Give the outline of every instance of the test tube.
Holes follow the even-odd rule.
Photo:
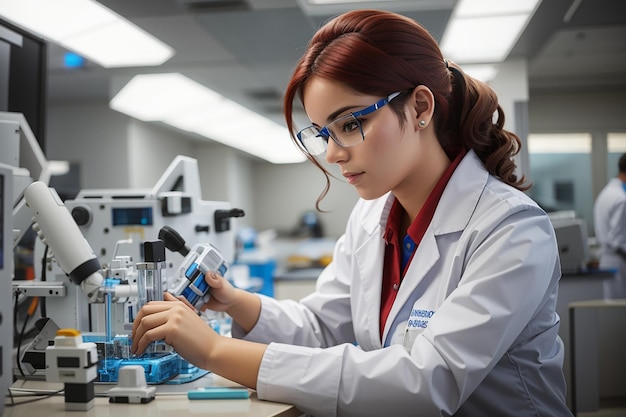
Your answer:
[[[138,277],[138,309],[148,302],[158,300],[163,300],[163,283],[166,278],[165,245],[162,240],[144,242],[144,261],[136,265]]]
[[[166,278],[165,246],[163,241],[158,240],[156,241],[148,241],[144,242],[144,262],[137,263],[137,280],[138,290],[137,306],[140,310],[143,305],[151,301],[163,301],[163,284]],[[158,346],[164,342],[154,341],[145,350],[144,355],[153,356],[159,352]]]

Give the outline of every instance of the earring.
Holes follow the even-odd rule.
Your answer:
[[[423,128],[424,127],[425,127],[427,123],[426,122],[425,120],[420,120],[418,123],[419,127]]]

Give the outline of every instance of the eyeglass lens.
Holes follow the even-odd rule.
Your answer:
[[[327,143],[328,139],[323,136],[318,128],[313,126],[309,126],[311,127],[306,128],[299,133],[299,136],[302,144],[308,153],[312,155],[318,155],[324,153],[327,149]]]
[[[361,123],[358,119],[351,114],[349,114],[334,121],[327,126],[327,128],[331,135],[336,141],[336,142],[342,146],[351,146],[364,140]]]
[[[349,114],[334,121],[325,127],[327,131],[336,143],[343,147],[352,146],[364,140],[361,122],[351,114]],[[328,137],[316,127],[311,126],[302,130],[299,134],[302,144],[311,155],[319,155],[327,150]]]

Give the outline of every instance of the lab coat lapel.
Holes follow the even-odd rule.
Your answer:
[[[420,244],[417,249],[406,273],[386,322],[382,340],[386,340],[387,335],[394,320],[403,306],[414,294],[419,284],[430,271],[436,263],[440,256],[434,235],[430,226],[425,233]]]
[[[383,262],[379,260],[384,258],[384,240],[377,234],[370,237],[367,242],[359,248],[356,254],[358,272],[363,290],[362,291],[364,299],[363,307],[367,312],[362,312],[367,319],[366,327],[368,333],[368,337],[373,348],[378,348],[382,347],[379,330],[382,280],[382,276]]]
[[[384,259],[385,243],[383,237],[385,226],[394,198],[390,193],[384,198],[379,199],[380,205],[372,207],[362,224],[363,229],[368,237],[355,252],[356,265],[363,296],[363,301],[358,303],[360,310],[355,313],[366,318],[366,337],[370,343],[369,349],[376,349],[382,347],[379,328],[382,284],[382,275]]]

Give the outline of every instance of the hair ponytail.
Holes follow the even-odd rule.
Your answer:
[[[474,150],[490,173],[510,185],[521,190],[528,190],[531,185],[526,183],[525,176],[518,177],[515,172],[516,166],[513,157],[521,150],[521,141],[518,136],[504,128],[505,116],[495,91],[485,83],[469,76],[453,63],[448,63],[452,85],[452,91],[450,97],[450,110],[446,123],[441,126],[442,136],[446,138],[453,138],[466,148]]]

